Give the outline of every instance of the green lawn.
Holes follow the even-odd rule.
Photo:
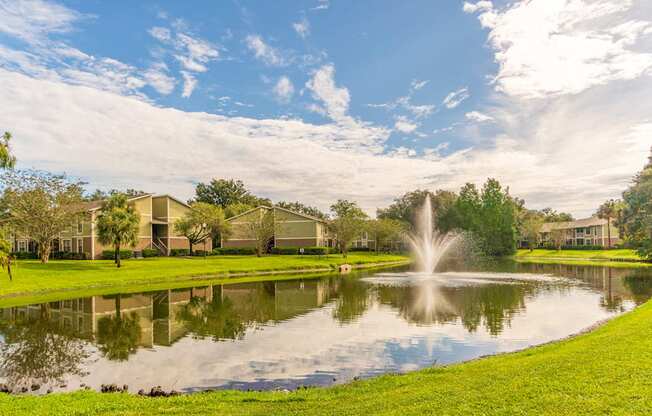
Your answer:
[[[641,259],[635,251],[630,249],[593,250],[559,250],[536,249],[532,251],[528,250],[519,250],[516,255],[516,259],[532,257],[539,258],[552,258],[569,259],[573,258],[582,259],[597,259],[601,260],[618,259],[641,260]]]
[[[218,392],[195,394],[169,398],[146,398],[125,394],[102,394],[88,391],[69,394],[57,394],[41,397],[0,395],[0,414],[7,415],[156,415],[204,415],[213,414],[236,415],[421,415],[426,414],[459,415],[594,415],[599,414],[622,415],[640,415],[652,413],[652,303],[648,302],[634,311],[617,318],[591,333],[555,343],[518,352],[450,366],[419,371],[400,376],[386,376],[332,388],[302,390],[295,392]]]
[[[346,260],[340,255],[318,256],[266,256],[258,258],[254,256],[222,256],[186,258],[153,258],[124,260],[122,268],[117,269],[112,261],[96,260],[97,261],[53,260],[46,264],[42,264],[38,261],[18,261],[13,270],[15,278],[10,282],[5,273],[0,282],[0,301],[23,295],[33,296],[90,289],[121,288],[132,285],[163,284],[200,279],[204,280],[267,272],[334,269],[339,265],[345,263],[356,265],[409,261],[406,256],[366,253],[351,253]]]

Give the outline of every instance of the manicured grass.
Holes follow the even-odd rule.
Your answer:
[[[223,256],[184,258],[154,258],[125,260],[121,269],[116,268],[112,261],[96,260],[97,261],[53,260],[46,264],[42,264],[38,261],[18,261],[13,269],[14,279],[10,282],[6,274],[0,282],[0,300],[18,296],[34,296],[57,292],[116,287],[122,288],[131,285],[158,284],[209,278],[214,279],[246,273],[252,274],[265,272],[334,269],[339,265],[345,263],[356,265],[409,261],[406,256],[365,253],[352,253],[345,259],[340,255],[318,256],[265,256],[260,258],[253,256]]]
[[[103,394],[88,391],[69,394],[57,394],[41,397],[0,395],[0,414],[23,415],[156,415],[214,414],[233,415],[416,415],[431,414],[454,415],[594,415],[599,414],[628,415],[652,413],[652,317],[652,303],[648,302],[636,310],[617,318],[591,333],[555,343],[518,352],[445,367],[434,368],[397,376],[390,375],[331,388],[302,390],[295,392],[237,392],[229,391],[195,394],[170,398],[146,398],[121,393]]]
[[[598,259],[602,260],[615,259],[620,259],[641,260],[641,258],[634,250],[628,249],[593,250],[559,250],[536,249],[532,251],[528,250],[519,250],[516,255],[517,258],[525,258],[529,257],[544,258],[566,258],[589,259]]]

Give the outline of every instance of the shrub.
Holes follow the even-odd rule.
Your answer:
[[[352,247],[347,251],[352,252],[368,252],[372,250],[368,247]]]
[[[37,253],[33,252],[16,252],[12,253],[13,258],[19,260],[38,259],[38,257]]]
[[[82,252],[83,253],[76,253],[70,252],[59,251],[55,252],[52,252],[50,256],[51,259],[58,260],[85,260],[86,258],[86,254]]]
[[[305,247],[304,250],[304,254],[307,255],[325,255],[329,254],[329,248],[327,247]]]
[[[142,252],[142,256],[145,258],[153,257],[157,257],[160,256],[160,252],[156,249],[143,249]]]
[[[194,250],[193,252],[193,256],[195,256],[202,257],[210,254],[209,252],[202,250]]]
[[[255,248],[251,247],[224,247],[220,248],[216,248],[211,252],[215,255],[252,255],[256,254]]]
[[[189,254],[189,249],[171,249],[170,251],[170,255],[175,257],[182,256],[188,256]]]
[[[298,247],[273,247],[272,250],[272,254],[283,255],[296,255],[300,252]]]
[[[102,260],[114,260],[115,255],[115,251],[113,250],[103,250],[101,256]],[[128,259],[133,257],[133,251],[131,250],[120,250],[120,258],[123,259]]]

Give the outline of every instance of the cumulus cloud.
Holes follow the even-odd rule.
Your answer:
[[[632,8],[633,4],[631,0],[564,1],[560,0],[533,0],[517,2],[501,10],[484,7],[476,8],[481,24],[490,29],[489,40],[500,68],[495,79],[496,89],[507,94],[529,98],[540,98],[552,95],[576,94],[594,86],[607,84],[612,81],[634,79],[652,70],[652,53],[635,47],[644,34],[652,31],[652,22],[633,16],[624,17]]]
[[[190,72],[186,71],[181,71],[184,81],[182,95],[185,98],[189,98],[192,94],[197,84],[197,80]]]
[[[285,66],[289,64],[288,60],[281,51],[269,45],[258,35],[248,35],[245,40],[247,47],[253,52],[255,57],[267,65],[272,66]]]
[[[476,3],[464,2],[463,7],[463,11],[467,13],[474,13],[480,11],[488,11],[492,10],[493,6],[492,2],[484,0]]]
[[[287,76],[281,76],[273,88],[273,92],[279,102],[284,103],[288,103],[291,99],[294,93],[294,85]]]
[[[469,120],[474,122],[478,122],[480,123],[494,120],[494,118],[478,111],[477,111],[466,112],[465,117]]]
[[[470,97],[468,86],[463,88],[459,89],[448,94],[444,99],[442,103],[446,108],[451,109],[455,108],[461,104],[462,102]]]
[[[408,134],[413,132],[418,128],[418,124],[413,122],[404,116],[398,116],[395,122],[394,127],[397,131],[404,133],[408,133]]]
[[[168,75],[168,68],[164,63],[160,62],[151,66],[150,68],[145,71],[144,76],[145,81],[161,94],[166,95],[171,93],[174,89],[176,82],[174,78]]]
[[[74,23],[85,16],[73,10],[61,5],[55,3],[38,0],[25,1],[9,0],[0,0],[0,32],[19,38],[30,43],[37,43],[46,39],[49,34],[71,32],[74,28]]]
[[[305,39],[310,33],[310,24],[308,20],[304,17],[303,19],[298,22],[293,23],[292,26],[293,28],[300,37]]]

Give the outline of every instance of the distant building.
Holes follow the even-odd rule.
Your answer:
[[[555,222],[543,224],[540,234],[540,245],[545,246],[552,245],[551,234],[552,230],[565,230],[565,246],[593,246],[612,247],[621,242],[618,228],[614,226],[612,221],[609,225],[607,220],[596,217],[587,218],[568,222]],[[611,237],[611,244],[609,244],[609,233],[607,227],[611,227],[610,233]]]
[[[147,194],[128,199],[129,204],[141,215],[138,242],[134,250],[141,251],[145,249],[156,249],[163,255],[169,255],[171,249],[189,249],[189,243],[186,237],[177,234],[174,229],[174,223],[190,209],[189,205],[180,200],[168,195],[157,195]],[[103,201],[92,201],[84,204],[85,213],[80,221],[70,225],[69,229],[63,231],[53,242],[52,251],[56,252],[85,253],[87,259],[96,259],[100,257],[103,250],[111,250],[112,247],[103,246],[99,241],[95,224],[102,206]],[[13,250],[19,252],[33,252],[37,251],[36,243],[27,236],[16,235],[12,240]],[[206,250],[212,250],[211,240],[206,240]],[[203,249],[205,245],[201,243],[195,247]]]
[[[334,240],[329,233],[327,224],[324,220],[304,214],[277,207],[260,206],[225,220],[231,225],[231,232],[228,237],[222,239],[222,247],[255,247],[257,242],[251,231],[250,224],[261,220],[262,216],[267,213],[272,213],[275,231],[273,236],[267,244],[268,249],[275,247],[329,247],[334,245]]]

